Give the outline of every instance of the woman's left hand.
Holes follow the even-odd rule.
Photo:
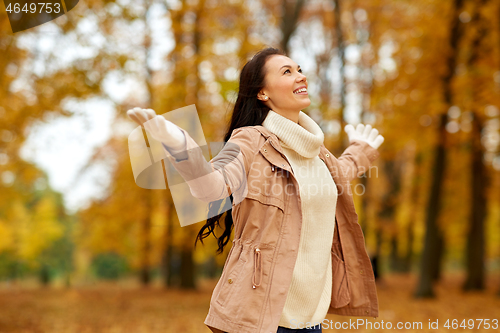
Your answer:
[[[358,140],[366,142],[371,146],[376,149],[382,144],[384,140],[383,136],[379,134],[378,130],[374,128],[369,124],[365,126],[366,125],[359,123],[355,129],[353,125],[350,124],[346,125],[344,129],[347,134],[349,138],[349,142],[352,142],[354,140]]]
[[[175,152],[182,151],[185,146],[186,142],[184,135],[178,126],[167,120],[162,115],[156,115],[155,111],[151,109],[144,109],[136,107],[127,111],[127,115],[138,124],[144,127],[147,131],[151,133],[152,137],[156,140],[163,143]]]

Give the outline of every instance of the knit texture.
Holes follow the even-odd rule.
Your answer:
[[[331,248],[333,239],[336,207],[338,192],[332,176],[324,163],[319,157],[320,147],[324,139],[324,134],[316,122],[300,110],[298,124],[291,120],[275,112],[270,110],[262,125],[276,135],[279,139],[285,155],[291,164],[293,174],[298,181],[302,213],[302,223],[299,248],[291,283],[280,320],[279,326],[293,328],[317,325],[325,318],[331,301],[332,283]]]

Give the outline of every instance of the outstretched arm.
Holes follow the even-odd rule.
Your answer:
[[[127,112],[128,116],[149,131],[155,140],[161,142],[172,165],[184,179],[187,183],[193,196],[205,202],[210,202],[222,199],[237,191],[246,189],[246,176],[250,166],[250,157],[253,145],[248,129],[240,128],[234,130],[230,138],[220,153],[207,163],[201,149],[188,132],[162,117],[157,115],[152,109],[133,108]]]
[[[175,168],[187,182],[193,196],[203,201],[208,202],[222,199],[237,191],[245,191],[247,175],[251,164],[251,155],[254,143],[251,139],[251,136],[246,128],[239,128],[234,130],[230,138],[221,151],[211,160],[207,162],[201,149],[187,131],[179,127],[186,139],[186,145],[185,152],[186,158],[182,159],[178,159],[171,154],[169,147],[164,144],[167,153],[167,157]]]
[[[374,160],[378,158],[380,154],[377,149],[384,142],[384,137],[378,134],[378,130],[374,129],[369,125],[358,124],[356,130],[350,123],[344,128],[349,138],[350,144],[338,159],[341,171],[346,178],[350,181],[364,174],[372,164]]]

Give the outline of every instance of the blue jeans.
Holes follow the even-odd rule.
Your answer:
[[[277,332],[275,333],[322,333],[321,324],[319,324],[315,326],[310,328],[294,329],[279,326]]]

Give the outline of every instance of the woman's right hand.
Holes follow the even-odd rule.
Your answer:
[[[365,126],[366,125],[359,123],[356,128],[350,124],[346,125],[344,129],[348,136],[350,143],[354,140],[358,140],[366,142],[371,146],[377,150],[384,141],[384,136],[380,135],[378,130],[374,128],[369,124]]]
[[[185,148],[186,140],[183,133],[177,126],[160,115],[156,115],[155,111],[151,109],[144,109],[136,107],[127,111],[127,115],[133,120],[141,126],[142,126],[149,132],[150,132],[154,139],[163,143],[176,152],[181,151]]]

